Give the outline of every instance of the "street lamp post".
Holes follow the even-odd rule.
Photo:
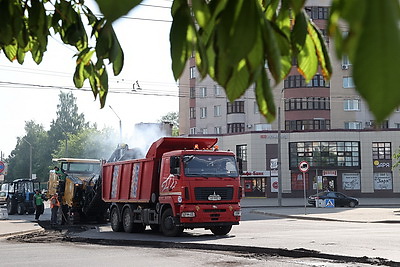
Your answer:
[[[282,172],[281,146],[281,107],[279,103],[278,110],[278,206],[281,207],[282,205]]]
[[[32,178],[32,146],[30,142],[29,142],[24,138],[21,139],[23,140],[27,143],[29,144],[30,148],[30,154],[29,169],[29,176],[31,180]]]
[[[122,122],[120,118],[116,112],[114,110],[110,104],[109,106],[111,110],[112,110],[119,120],[120,136],[120,144],[122,144]]]

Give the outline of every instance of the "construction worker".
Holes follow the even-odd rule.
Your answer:
[[[51,215],[51,219],[50,223],[52,226],[57,224],[57,213],[60,206],[60,203],[58,199],[58,195],[59,194],[55,193],[50,200]]]
[[[42,194],[41,194],[39,189],[36,189],[33,198],[33,204],[35,208],[35,220],[38,221],[39,221],[39,219],[40,215],[44,213],[44,200]]]
[[[67,176],[64,172],[63,170],[56,166],[54,168],[55,173],[58,177],[59,181],[59,192],[63,193],[65,189],[65,184],[66,176]]]

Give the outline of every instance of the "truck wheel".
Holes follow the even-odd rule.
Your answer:
[[[17,208],[17,212],[20,216],[21,215],[25,214],[26,210],[25,205],[22,203],[18,203]]]
[[[172,209],[170,207],[163,212],[161,220],[161,228],[164,235],[167,236],[171,237],[178,236],[183,232],[183,227],[176,226],[173,215]]]
[[[230,226],[217,226],[210,228],[211,232],[215,235],[225,235],[229,233],[232,228],[232,225],[228,225]]]
[[[128,233],[132,233],[134,228],[134,225],[133,220],[131,215],[131,211],[130,208],[125,208],[123,212],[122,223],[124,231]],[[114,210],[116,210],[115,208]]]
[[[118,212],[117,208],[113,208],[111,211],[110,218],[112,230],[115,232],[121,232],[123,229],[122,222],[119,221],[118,216]]]
[[[17,203],[11,199],[8,199],[7,202],[7,211],[9,215],[12,215],[16,213],[17,211]]]

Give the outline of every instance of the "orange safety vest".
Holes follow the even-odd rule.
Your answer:
[[[60,203],[57,197],[53,196],[50,201],[50,208],[53,208],[55,206],[59,207],[60,205]]]

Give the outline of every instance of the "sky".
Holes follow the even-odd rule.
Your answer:
[[[169,112],[178,112],[178,83],[174,80],[171,68],[169,33],[172,19],[170,13],[171,0],[148,0],[132,11],[124,18],[119,19],[113,25],[124,52],[125,60],[122,73],[115,77],[109,70],[109,92],[105,107],[101,110],[99,100],[95,100],[87,81],[82,91],[74,87],[72,78],[75,68],[75,52],[72,48],[61,43],[58,38],[49,37],[49,44],[43,60],[39,66],[32,61],[30,53],[26,55],[25,61],[23,65],[8,60],[3,53],[0,53],[0,110],[1,125],[0,150],[6,158],[16,146],[17,138],[25,135],[25,122],[32,120],[49,130],[51,121],[56,119],[56,114],[60,91],[67,93],[71,91],[77,99],[78,112],[84,114],[86,121],[97,123],[98,128],[111,127],[119,132],[119,119],[121,119],[123,137],[129,136],[134,124],[142,122],[147,123],[157,122],[161,117]],[[88,3],[95,14],[99,14],[92,2]],[[136,91],[132,91],[134,83]],[[137,90],[139,84],[141,90]]]

